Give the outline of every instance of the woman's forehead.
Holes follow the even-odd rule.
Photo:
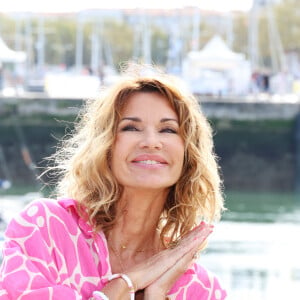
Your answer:
[[[177,116],[177,114],[171,102],[164,96],[159,93],[139,92],[131,95],[124,103],[121,112],[122,115],[129,112],[143,112],[148,113],[144,110],[150,111],[156,114],[160,114],[161,111],[168,112],[172,115]]]

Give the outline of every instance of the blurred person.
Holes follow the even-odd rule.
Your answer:
[[[207,238],[213,229],[212,221],[218,220],[223,209],[222,186],[213,149],[212,133],[208,122],[202,113],[195,98],[182,87],[174,78],[159,72],[143,75],[139,71],[123,75],[119,82],[110,87],[95,100],[88,101],[72,135],[65,139],[53,157],[55,164],[47,170],[60,176],[57,186],[58,199],[40,199],[32,202],[10,222],[6,230],[0,284],[0,299],[178,299],[226,299],[226,293],[216,276],[199,264],[197,254],[205,248]]]

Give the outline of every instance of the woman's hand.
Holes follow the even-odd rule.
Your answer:
[[[165,300],[166,296],[168,292],[176,281],[189,267],[195,258],[194,252],[188,252],[183,256],[169,269],[164,273],[156,280],[145,289],[145,294],[144,299],[147,300],[154,299],[158,300],[160,299]]]
[[[145,299],[165,299],[165,296],[175,282],[187,269],[193,261],[195,255],[198,251],[201,245],[212,231],[213,226],[203,222],[184,237],[176,247],[164,250],[150,258],[144,262],[136,266],[126,274],[131,278],[135,285],[136,290],[143,289],[145,288]]]

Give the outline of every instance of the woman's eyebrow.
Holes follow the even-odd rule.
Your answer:
[[[125,117],[121,119],[120,122],[128,120],[131,121],[137,122],[141,122],[143,121],[139,118],[137,117]],[[162,123],[168,122],[171,121],[178,123],[178,120],[173,118],[163,118],[159,121]]]
[[[173,121],[177,123],[179,123],[177,119],[171,118],[163,118],[159,121],[162,123],[166,122]]]
[[[121,119],[120,122],[127,120],[133,121],[136,122],[142,122],[142,120],[140,118],[136,117],[125,117]]]

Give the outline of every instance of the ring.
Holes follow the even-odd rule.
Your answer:
[[[169,246],[172,250],[173,249],[177,247],[179,243],[179,241],[177,240],[172,242],[171,242]]]

